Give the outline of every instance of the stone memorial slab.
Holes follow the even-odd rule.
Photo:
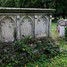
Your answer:
[[[53,11],[55,11],[55,9],[48,9],[34,8],[6,8],[0,7],[0,41],[5,42],[11,42],[17,39],[21,39],[25,36],[32,36],[37,38],[40,37],[46,37],[50,36],[51,28],[51,17],[49,16],[51,16]]]

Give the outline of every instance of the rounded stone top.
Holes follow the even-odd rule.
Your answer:
[[[51,13],[55,11],[55,9],[50,9],[38,8],[12,8],[4,7],[0,7],[0,13]]]

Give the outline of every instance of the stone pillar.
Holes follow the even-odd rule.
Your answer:
[[[16,27],[17,35],[17,39],[20,39],[20,16],[18,14],[16,17]]]
[[[53,15],[50,15],[49,22],[49,35],[51,38],[51,26],[52,18],[51,20],[52,16]]]
[[[36,15],[35,14],[35,18],[34,29],[34,36],[35,38],[37,34],[36,33],[36,25],[38,16]]]

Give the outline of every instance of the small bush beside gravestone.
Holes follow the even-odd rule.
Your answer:
[[[36,39],[29,37],[24,37],[26,38],[17,41],[11,45],[7,44],[3,45],[1,45],[0,50],[1,48],[0,53],[0,64],[6,66],[4,65],[9,66],[15,67],[16,66],[21,66],[29,62],[33,62],[34,63],[36,61],[42,62],[46,60],[50,59],[57,55],[59,52],[59,47],[60,46],[56,45],[55,41],[51,38],[46,38],[48,37],[44,38]]]

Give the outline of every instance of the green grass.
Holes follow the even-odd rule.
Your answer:
[[[38,66],[39,67],[67,67],[67,54],[61,54],[57,56],[56,57],[51,59],[49,63],[49,61],[39,62],[37,62],[33,64],[34,63],[29,63],[28,62],[27,67],[36,67],[37,64]]]
[[[57,23],[52,23],[51,28],[51,34],[53,39],[56,39],[58,36],[57,27]]]
[[[60,55],[55,57],[52,62],[51,62],[49,67],[54,67],[52,66],[57,67],[67,67],[67,54],[60,54]]]
[[[59,33],[57,31],[57,23],[52,23],[52,31],[51,29],[52,33],[52,37],[60,46],[60,48],[67,49],[67,43],[64,39],[64,38],[59,37]]]
[[[49,61],[48,62],[48,58],[46,61],[42,62],[38,62],[38,61],[34,63],[29,63],[28,62],[27,67],[36,67],[37,63],[38,65],[38,67],[67,67],[67,53],[63,53],[65,52],[62,53],[57,56],[53,58]],[[63,50],[67,50],[67,42],[63,39],[65,38],[60,38],[58,33],[57,30],[57,23],[52,23],[52,31],[51,29],[52,33],[52,38],[59,44],[60,48],[65,49]]]

